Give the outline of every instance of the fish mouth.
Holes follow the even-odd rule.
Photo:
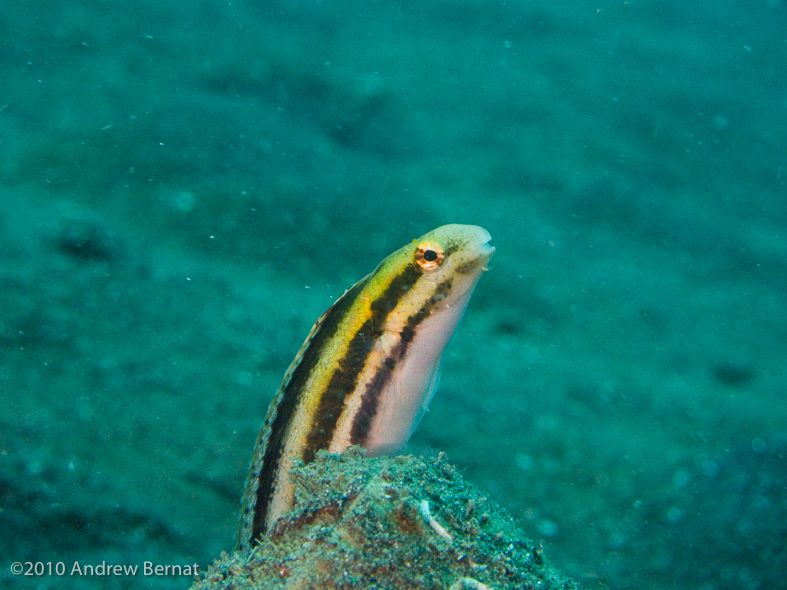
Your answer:
[[[458,271],[462,274],[475,272],[480,269],[482,271],[488,270],[486,264],[488,263],[495,251],[495,247],[490,245],[488,242],[491,238],[490,236],[485,242],[479,244],[478,253],[471,261],[467,263]]]
[[[480,248],[481,252],[479,258],[485,258],[484,264],[489,261],[497,248],[488,243],[492,239],[490,234],[487,240],[482,243]]]
[[[485,266],[491,258],[495,251],[495,247],[490,244],[492,237],[488,231],[479,226],[463,226],[464,239],[459,243],[459,248],[465,252],[466,258],[460,262],[456,269],[459,274],[471,274],[483,270],[487,270]]]

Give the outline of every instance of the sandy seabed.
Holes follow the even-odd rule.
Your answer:
[[[0,413],[0,554],[20,563],[200,564],[203,569],[232,542],[246,466],[269,400],[312,323],[333,300],[390,252],[436,226],[451,222],[479,224],[491,232],[497,252],[445,357],[441,386],[407,452],[431,458],[443,450],[466,479],[511,513],[557,569],[589,588],[771,588],[785,573],[785,496],[787,269],[785,190],[787,9],[783,2],[480,2],[298,2],[51,1],[15,2],[0,15]],[[43,574],[34,580],[41,588],[188,588],[191,576],[78,578]],[[4,564],[0,579],[8,587],[29,587],[30,577],[14,576]]]

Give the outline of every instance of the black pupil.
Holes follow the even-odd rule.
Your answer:
[[[425,250],[423,254],[423,259],[428,262],[434,262],[438,257],[437,253],[433,250]]]

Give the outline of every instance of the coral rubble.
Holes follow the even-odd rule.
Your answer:
[[[440,590],[485,589],[504,590],[523,589],[576,590],[577,584],[548,568],[540,549],[525,537],[510,515],[464,480],[442,456],[428,462],[410,455],[391,458],[368,458],[357,447],[340,456],[321,452],[314,463],[297,466],[292,475],[297,486],[294,510],[278,521],[268,537],[250,552],[225,554],[211,566],[204,579],[193,586],[191,590],[236,589],[387,589],[418,588]]]

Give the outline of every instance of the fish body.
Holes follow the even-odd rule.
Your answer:
[[[269,530],[278,518],[293,506],[294,489],[288,475],[295,461],[312,462],[318,449],[340,454],[351,445],[361,445],[372,455],[396,452],[405,445],[427,408],[439,379],[439,361],[463,314],[472,292],[494,250],[488,243],[490,235],[481,227],[453,224],[437,228],[386,257],[374,271],[350,288],[318,319],[286,373],[270,405],[252,457],[243,497],[236,549],[245,549]]]

